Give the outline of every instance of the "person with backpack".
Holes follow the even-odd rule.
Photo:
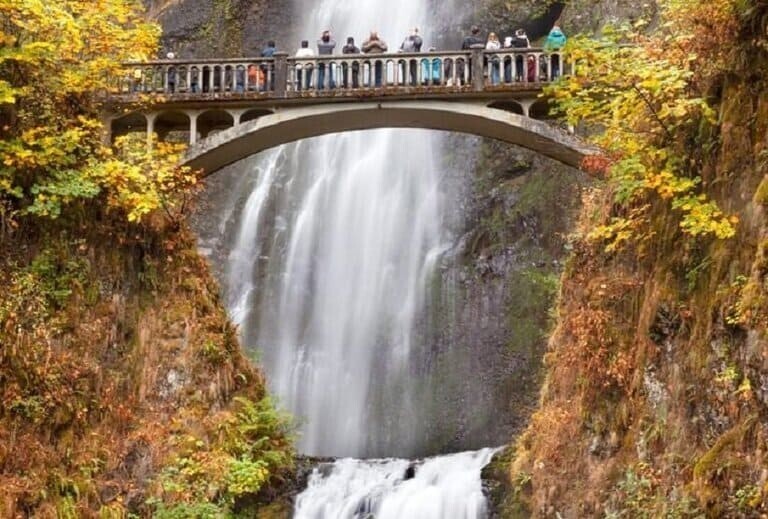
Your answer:
[[[419,34],[419,29],[414,27],[413,33],[407,36],[400,46],[400,51],[406,53],[419,53],[423,44],[423,40]],[[418,68],[418,62],[415,60],[409,60],[410,83],[413,87],[417,84]],[[403,84],[405,82],[406,69],[404,63],[401,69],[403,80]]]
[[[560,75],[560,56],[559,51],[565,46],[567,39],[559,25],[555,24],[547,37],[544,46],[545,52],[552,53],[550,57],[551,61],[551,71],[552,75],[551,80],[557,79]]]

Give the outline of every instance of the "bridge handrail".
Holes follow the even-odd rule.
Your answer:
[[[124,72],[114,80],[109,96],[122,96],[140,93],[160,95],[218,93],[253,93],[275,97],[285,97],[309,91],[314,92],[387,87],[465,87],[480,91],[487,88],[515,84],[541,83],[551,81],[561,74],[573,73],[573,66],[560,51],[548,52],[541,48],[504,48],[493,52],[481,49],[411,53],[359,54],[326,55],[301,58],[280,54],[272,58],[251,57],[216,59],[174,60],[161,60],[123,63],[121,67]]]

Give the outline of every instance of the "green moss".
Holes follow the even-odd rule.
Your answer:
[[[760,183],[757,188],[754,195],[753,200],[755,203],[760,204],[764,206],[768,205],[768,177],[765,177]],[[765,152],[762,155],[768,156]]]
[[[728,455],[729,451],[738,451],[740,443],[744,441],[745,436],[757,421],[757,416],[751,416],[719,437],[713,446],[696,461],[693,468],[693,484],[700,501],[706,503],[712,501],[718,493],[711,480],[714,475],[725,477],[728,472],[732,473],[748,468],[742,458]]]
[[[482,477],[487,486],[488,496],[494,517],[498,517],[502,519],[520,519],[532,517],[527,503],[532,487],[530,473],[521,472],[511,475],[511,464],[515,457],[515,449],[510,446],[493,456],[492,461],[482,470]]]

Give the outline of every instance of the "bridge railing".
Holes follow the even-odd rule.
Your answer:
[[[433,87],[469,87],[482,89],[491,86],[549,82],[564,73],[571,73],[572,66],[565,62],[561,52],[547,53],[540,49],[505,49],[495,52],[483,51],[478,53],[466,51],[427,53],[328,56],[308,58],[288,58],[288,92],[345,90],[364,88]],[[473,71],[480,69],[479,75]]]
[[[240,58],[236,59],[183,61],[179,60],[167,60],[137,63],[125,63],[122,68],[124,73],[113,81],[111,93],[119,95],[144,93],[169,95],[176,94],[189,94],[266,92],[274,89],[275,75],[275,60],[266,58]]]
[[[301,58],[278,54],[273,58],[247,58],[190,61],[170,60],[123,64],[123,74],[114,80],[110,95],[127,96],[138,94],[193,97],[220,94],[279,97],[336,95],[341,92],[383,88],[443,88],[481,91],[488,89],[547,83],[560,76],[573,73],[573,66],[561,52],[545,52],[541,48],[491,50],[475,49],[465,51],[411,53],[338,55]]]

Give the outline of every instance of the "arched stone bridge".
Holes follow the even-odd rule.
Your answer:
[[[434,129],[476,134],[525,147],[577,168],[583,157],[596,152],[576,137],[543,121],[548,112],[546,101],[540,98],[543,87],[561,73],[572,74],[573,66],[559,53],[546,53],[539,49],[507,49],[489,52],[476,47],[470,51],[406,54],[350,55],[294,58],[278,53],[274,58],[152,62],[125,64],[123,76],[116,79],[106,101],[108,126],[112,137],[136,131],[146,132],[150,144],[155,135],[161,138],[186,136],[191,144],[183,163],[208,174],[254,153],[292,141],[337,132],[389,127]]]

